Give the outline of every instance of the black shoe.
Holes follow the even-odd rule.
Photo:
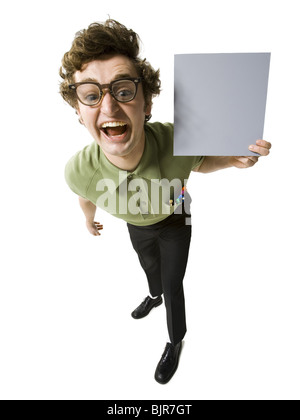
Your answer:
[[[147,316],[152,309],[162,304],[163,301],[161,296],[157,297],[158,298],[153,299],[149,296],[147,296],[141,304],[132,312],[131,316],[136,319],[139,319],[144,317]]]
[[[172,345],[171,343],[167,343],[163,354],[160,361],[157,366],[155,373],[155,380],[161,384],[165,384],[170,381],[177,369],[179,361],[179,357],[181,352],[182,346],[181,340],[176,346]]]

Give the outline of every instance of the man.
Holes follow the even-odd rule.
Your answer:
[[[185,310],[183,282],[188,257],[191,234],[191,224],[188,204],[190,198],[186,189],[186,183],[191,171],[206,173],[230,167],[246,168],[254,165],[259,157],[227,157],[173,156],[173,124],[150,123],[152,98],[160,92],[159,71],[155,71],[147,61],[139,58],[139,46],[137,34],[114,20],[107,20],[104,24],[94,23],[88,29],[77,33],[70,50],[64,56],[60,73],[63,79],[60,89],[63,98],[75,109],[81,123],[88,129],[95,141],[74,156],[66,165],[66,179],[69,186],[79,197],[79,203],[85,215],[87,228],[91,234],[98,236],[103,226],[94,220],[96,208],[99,207],[126,221],[132,243],[147,277],[150,293],[132,313],[133,318],[140,319],[148,315],[153,308],[162,304],[164,295],[170,341],[166,346],[155,372],[156,381],[164,385],[170,380],[177,369],[182,342],[186,332]],[[248,146],[252,151],[262,155],[268,155],[271,144],[263,140],[258,140],[255,145]]]

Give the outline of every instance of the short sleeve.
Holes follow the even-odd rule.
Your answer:
[[[84,177],[83,179],[80,175],[80,162],[79,164],[80,159],[79,152],[77,154],[70,159],[66,165],[65,170],[65,179],[70,189],[76,194],[84,198],[86,198],[86,187],[84,181]]]
[[[191,170],[193,170],[197,167],[200,167],[202,164],[204,160],[204,156],[196,156],[198,157],[194,157],[194,162],[192,164]]]

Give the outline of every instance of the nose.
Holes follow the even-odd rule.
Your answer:
[[[101,106],[101,112],[108,115],[114,113],[119,107],[118,102],[114,99],[109,90],[110,89],[105,89],[104,88],[103,93],[99,106]]]

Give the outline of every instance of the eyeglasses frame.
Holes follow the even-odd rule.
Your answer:
[[[104,96],[103,93],[103,89],[108,89],[112,97],[118,102],[122,103],[126,103],[130,102],[135,99],[137,93],[138,85],[142,80],[144,78],[140,77],[133,77],[135,78],[125,77],[127,78],[122,78],[114,80],[108,84],[101,84],[97,82],[89,81],[80,82],[72,84],[71,83],[68,87],[75,92],[77,98],[83,105],[92,107],[98,105],[102,100]],[[134,82],[136,89],[134,96],[131,100],[121,101],[117,99],[112,91],[112,85],[117,82],[120,81],[124,81],[127,80]],[[99,101],[92,105],[85,104],[85,103],[81,101],[78,94],[77,93],[77,87],[85,84],[91,84],[95,85],[99,88],[101,96],[100,95]]]

